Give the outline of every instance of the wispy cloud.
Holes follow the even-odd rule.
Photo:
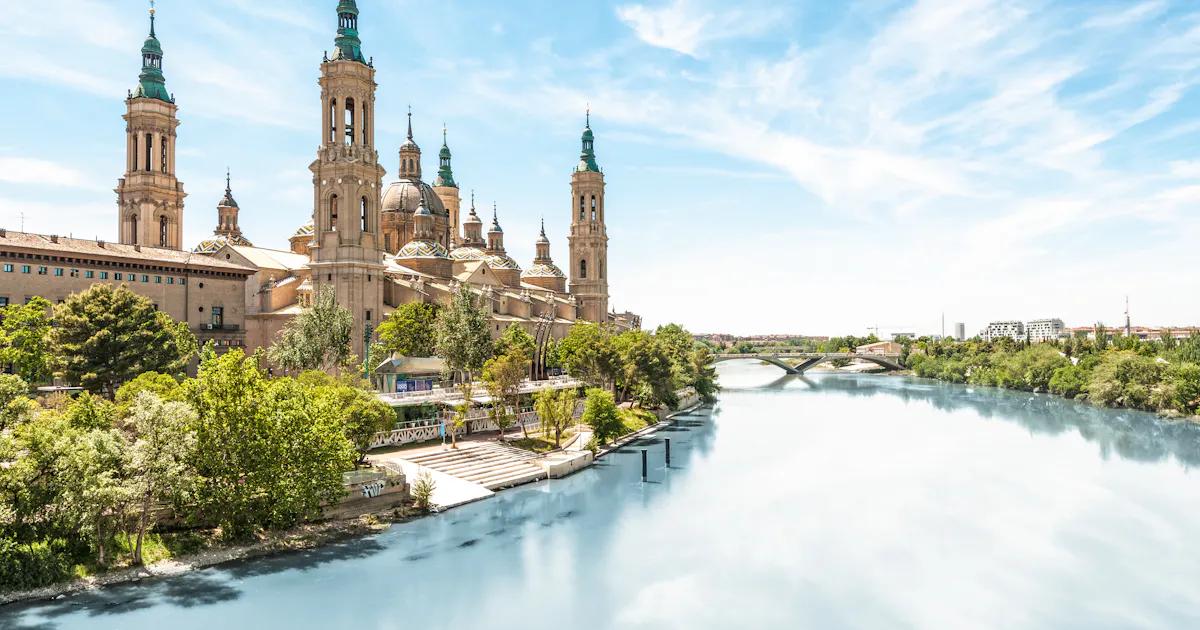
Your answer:
[[[656,7],[645,4],[624,5],[617,8],[617,17],[632,28],[639,38],[650,45],[675,51],[684,55],[697,56],[705,45],[722,40],[756,34],[770,27],[781,14],[779,5],[745,4],[738,8],[725,3],[715,3],[702,0],[671,0]]]

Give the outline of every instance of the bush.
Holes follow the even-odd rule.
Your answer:
[[[1153,410],[1152,393],[1159,388],[1164,370],[1164,364],[1153,358],[1145,357],[1130,351],[1113,351],[1105,354],[1092,372],[1088,385],[1089,399],[1103,405],[1136,409]]]
[[[591,427],[595,436],[601,444],[606,443],[609,438],[618,435],[622,427],[622,423],[618,413],[611,393],[598,388],[587,389],[585,406],[582,421]]]
[[[69,579],[72,570],[71,563],[46,543],[40,542],[29,546],[21,545],[9,540],[0,540],[0,590],[16,590],[36,588]]]
[[[411,493],[416,507],[421,510],[428,511],[431,506],[431,498],[436,488],[436,484],[432,478],[430,473],[426,471],[419,476],[412,487]]]
[[[1160,383],[1154,390],[1152,396],[1152,405],[1160,410],[1173,411],[1181,414],[1194,415],[1200,407],[1200,365],[1193,363],[1180,363],[1169,366],[1166,370]]]
[[[1090,375],[1088,371],[1079,365],[1069,365],[1058,368],[1049,380],[1049,390],[1053,393],[1061,395],[1067,398],[1074,398],[1085,392]]]

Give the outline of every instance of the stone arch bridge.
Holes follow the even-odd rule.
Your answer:
[[[765,352],[761,353],[719,353],[713,355],[713,363],[736,360],[754,360],[766,362],[776,366],[791,374],[802,374],[811,368],[821,363],[841,359],[868,361],[889,370],[900,370],[904,369],[899,362],[899,354],[871,353],[850,353],[784,352]],[[783,359],[800,359],[796,365],[789,364]]]

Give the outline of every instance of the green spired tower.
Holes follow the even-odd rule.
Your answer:
[[[579,162],[572,173],[571,180],[572,201],[570,230],[568,240],[570,254],[569,291],[576,298],[579,317],[592,322],[604,322],[608,320],[607,248],[608,238],[606,234],[604,196],[605,182],[603,173],[597,164],[594,149],[594,136],[590,126],[590,109],[585,117],[585,128],[581,137],[582,149]]]
[[[383,313],[384,269],[381,230],[381,187],[385,170],[379,162],[374,140],[375,71],[372,62],[363,58],[358,32],[358,10],[353,0],[341,0],[337,6],[338,29],[332,58],[327,57],[321,62],[319,79],[322,119],[317,157],[310,165],[314,184],[313,216],[314,234],[310,249],[310,265],[315,292],[332,288],[339,304],[351,310],[354,318],[352,352],[365,359],[369,340]]]
[[[119,242],[133,245],[181,249],[184,190],[175,173],[176,131],[179,124],[175,100],[166,89],[162,67],[163,51],[155,31],[155,9],[152,1],[149,12],[150,30],[141,50],[142,66],[137,87],[130,91],[126,101],[127,110],[123,117],[126,123],[127,164],[124,176],[119,179],[117,189]]]

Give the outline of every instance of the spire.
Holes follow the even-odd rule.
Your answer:
[[[497,213],[496,202],[493,202],[493,222],[491,228],[489,229],[489,233],[499,233],[503,231],[500,226],[498,222],[498,217]]]
[[[451,165],[451,153],[447,143],[447,132],[445,124],[443,126],[443,144],[439,153],[439,170],[434,182],[434,186],[457,187],[453,177]]]
[[[408,119],[407,136],[405,141],[401,145],[399,149],[400,164],[399,173],[399,177],[421,180],[421,154],[419,146],[414,142],[412,127],[412,115],[411,106],[409,106],[407,115]]]
[[[590,126],[590,104],[585,113],[585,128],[581,137],[582,150],[581,151],[580,162],[576,169],[579,172],[599,172],[600,170],[595,159],[594,146],[594,136]]]
[[[338,17],[338,26],[333,60],[347,60],[367,63],[361,52],[361,43],[357,29],[358,11],[355,0],[340,0],[336,9]]]
[[[224,198],[218,204],[219,207],[227,207],[236,208],[239,206],[232,196],[231,189],[231,180],[229,168],[227,166],[226,186]]]
[[[407,115],[408,120],[407,129],[407,138],[409,141],[413,141],[412,122],[412,116],[411,105],[409,105]]]
[[[163,51],[155,33],[155,2],[151,0],[149,9],[150,31],[141,50],[143,63],[137,88],[130,94],[131,98],[152,98],[168,102],[173,102],[172,98],[165,88],[165,79],[162,73],[162,63]]]

